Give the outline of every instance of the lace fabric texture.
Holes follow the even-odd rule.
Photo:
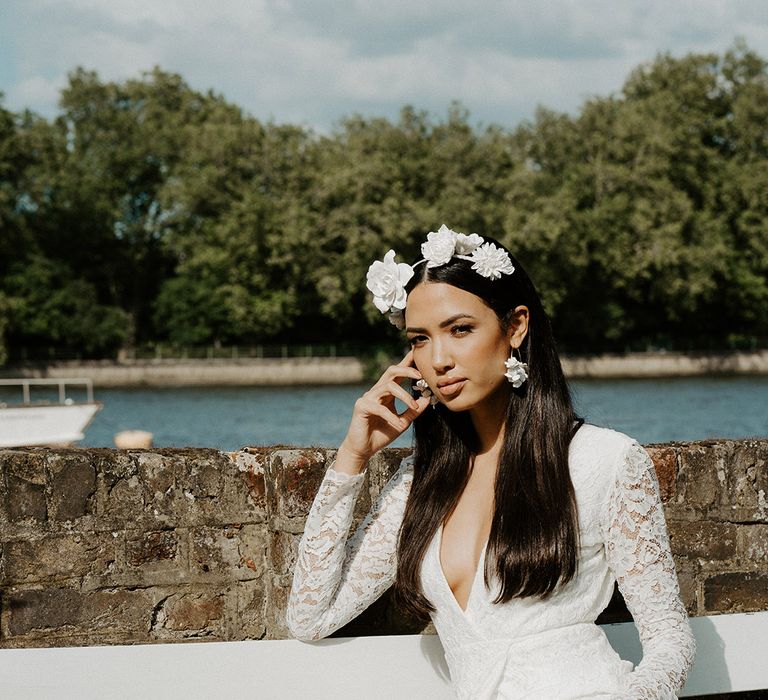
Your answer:
[[[547,600],[519,599],[493,605],[494,585],[486,589],[479,568],[465,611],[460,608],[442,573],[439,558],[439,531],[435,535],[422,563],[421,577],[424,593],[437,608],[432,618],[446,653],[454,691],[459,698],[630,698],[634,699],[671,698],[682,688],[694,657],[695,643],[680,597],[655,471],[647,452],[632,439],[614,431],[585,424],[571,442],[569,465],[579,508],[580,546],[577,576]],[[309,641],[327,636],[363,611],[395,581],[397,534],[413,476],[410,456],[388,482],[358,529],[348,537],[354,507],[365,475],[349,476],[328,469],[310,511],[300,545],[287,611],[287,623],[294,637]],[[636,668],[619,658],[594,620],[609,601],[616,580],[636,623],[643,646],[643,660]]]
[[[675,691],[682,688],[695,657],[695,641],[691,632],[686,611],[680,598],[675,566],[671,552],[655,469],[648,453],[637,442],[631,442],[608,503],[604,531],[606,559],[615,576],[627,606],[634,619],[643,647],[643,659],[628,679],[623,697],[643,700],[675,698]]]
[[[300,545],[287,612],[287,624],[295,637],[308,641],[321,639],[356,617],[381,595],[395,581],[397,537],[412,479],[411,461],[407,457],[397,472],[387,483],[362,523],[347,541],[355,504],[364,480],[364,473],[352,476],[336,472],[331,464],[325,475],[309,513]]]

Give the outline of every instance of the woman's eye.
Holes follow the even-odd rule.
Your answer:
[[[408,339],[408,341],[411,346],[413,346],[425,340],[425,336],[414,336]]]
[[[457,325],[452,327],[452,333],[455,335],[465,335],[472,331],[472,326],[468,325]]]

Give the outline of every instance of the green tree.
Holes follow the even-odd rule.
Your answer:
[[[7,277],[7,287],[14,290],[13,296],[6,302],[11,311],[8,326],[9,336],[14,337],[18,344],[39,347],[53,346],[80,352],[87,356],[96,356],[113,352],[125,341],[126,313],[115,307],[98,304],[94,286],[81,278],[77,278],[62,264],[42,257],[34,256],[21,264],[12,265]]]
[[[665,54],[631,72],[620,94],[588,100],[574,117],[541,108],[533,120],[512,129],[472,126],[468,112],[456,102],[442,120],[406,106],[396,121],[354,115],[341,120],[329,136],[294,126],[260,122],[215,94],[193,91],[179,76],[156,70],[122,83],[102,82],[95,73],[76,69],[62,95],[61,114],[53,121],[0,109],[0,293],[5,296],[8,347],[84,342],[92,353],[112,351],[116,344],[166,339],[180,344],[348,340],[394,341],[398,336],[368,301],[364,275],[369,264],[393,247],[404,261],[417,258],[425,233],[444,223],[458,230],[493,235],[509,246],[535,279],[564,348],[586,352],[661,345],[721,346],[768,335],[768,73],[763,59],[738,41],[724,56],[691,54],[678,59]]]

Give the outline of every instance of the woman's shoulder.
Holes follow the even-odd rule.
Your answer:
[[[609,428],[588,423],[584,423],[577,431],[571,441],[569,452],[569,459],[572,475],[582,471],[593,472],[597,471],[604,476],[614,475],[631,449],[639,444],[634,438],[622,432]]]
[[[629,447],[637,442],[634,438],[622,432],[609,428],[584,422],[576,432],[571,443],[571,449],[576,450],[595,450],[624,453]]]

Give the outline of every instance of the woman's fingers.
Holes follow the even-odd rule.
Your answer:
[[[419,397],[416,401],[416,407],[406,409],[403,413],[399,414],[401,419],[405,419],[409,424],[419,416],[430,404],[430,397]]]
[[[399,383],[406,378],[416,381],[423,377],[415,366],[412,349],[400,362],[387,368],[373,387],[359,398],[356,402],[348,437],[359,450],[372,453],[389,443],[398,435],[404,432],[429,404],[429,399],[425,397],[416,398]],[[402,400],[407,409],[400,414],[395,410],[394,399]]]
[[[379,381],[379,383],[406,378],[417,380],[422,378],[421,373],[414,367],[408,367],[401,365],[393,365],[385,371]]]
[[[402,366],[415,366],[413,348],[411,348],[398,365]]]
[[[406,405],[411,405],[411,394],[400,385],[399,381],[406,378],[418,381],[422,376],[420,372],[414,367],[406,366],[401,364],[388,367],[373,387],[367,393],[372,396],[376,396],[379,400],[389,394],[401,399]]]
[[[384,390],[388,390],[389,394],[401,400],[407,407],[416,408],[416,399],[398,383],[394,381],[390,381],[386,386]],[[386,396],[386,394],[382,394],[382,396]]]
[[[381,404],[373,402],[367,407],[369,415],[375,415],[382,419],[398,432],[403,432],[408,426],[408,422]]]
[[[421,378],[421,374],[415,365],[413,350],[412,348],[403,358],[399,363],[389,366],[383,375],[390,375],[389,378],[398,377],[408,377],[417,379]]]

